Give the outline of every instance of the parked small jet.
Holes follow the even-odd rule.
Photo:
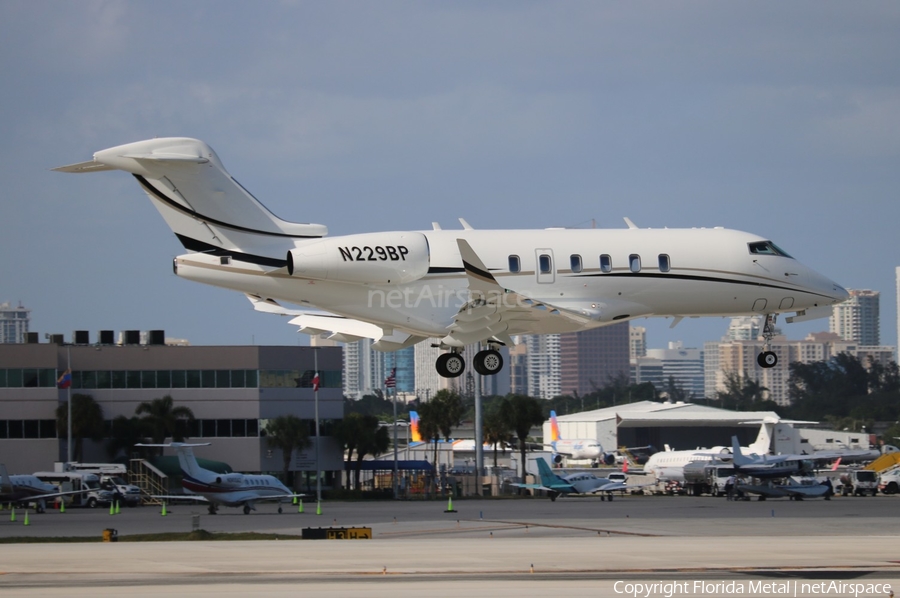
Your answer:
[[[61,491],[55,486],[41,480],[33,475],[23,474],[9,475],[5,465],[0,463],[0,504],[22,504],[35,503],[37,512],[45,512],[47,499],[55,498],[67,495],[79,494],[91,491],[89,490]]]
[[[596,476],[589,473],[575,473],[563,476],[559,476],[554,472],[543,458],[533,459],[537,463],[541,484],[533,484],[520,483],[512,485],[519,487],[547,491],[551,501],[555,501],[558,496],[573,494],[600,494],[602,500],[613,500],[613,492],[627,490],[641,486],[629,486],[622,482]]]
[[[649,457],[643,468],[644,472],[654,475],[660,481],[684,482],[684,467],[689,463],[700,461],[729,461],[732,457],[732,449],[724,446],[715,446],[707,449],[683,450],[666,450],[655,453]],[[764,454],[769,453],[771,442],[771,434],[774,424],[781,420],[767,419],[761,423],[757,438],[748,448],[749,453]]]
[[[595,439],[562,439],[555,411],[550,411],[551,442],[543,446],[551,448],[555,465],[561,463],[563,456],[573,459],[587,459],[597,462],[602,462],[607,465],[615,465],[615,453],[605,453],[601,444]]]
[[[459,377],[467,367],[461,353],[466,346],[485,342],[489,348],[476,352],[471,363],[480,375],[494,375],[503,368],[499,346],[512,344],[514,335],[576,332],[644,317],[673,317],[673,326],[686,317],[764,315],[764,348],[757,361],[762,368],[774,367],[778,357],[770,349],[778,313],[797,312],[787,322],[831,316],[831,306],[848,298],[845,288],[808,268],[766,238],[725,228],[640,229],[626,218],[627,230],[476,230],[461,218],[462,230],[443,230],[434,222],[433,230],[365,233],[328,238],[324,225],[289,222],[276,217],[228,173],[211,146],[191,138],[157,138],[97,151],[92,160],[55,169],[69,174],[121,170],[132,174],[189,253],[174,258],[175,275],[191,280],[244,292],[258,310],[289,315],[302,332],[313,334],[331,333],[332,339],[347,342],[371,337],[375,350],[395,351],[430,339],[447,352],[438,357],[435,368],[442,377]],[[322,312],[289,310],[279,300]]]
[[[154,496],[155,498],[189,500],[209,503],[209,514],[216,514],[219,505],[231,507],[243,507],[244,514],[249,514],[251,510],[255,510],[255,503],[263,501],[275,501],[282,502],[304,495],[291,492],[283,483],[273,476],[237,473],[221,474],[200,467],[193,453],[192,447],[209,446],[210,443],[191,444],[174,442],[169,444],[138,444],[134,446],[153,447],[170,447],[175,449],[183,475],[182,486],[187,493],[183,495]],[[282,512],[281,505],[277,511]]]
[[[735,488],[742,492],[758,495],[758,500],[762,501],[768,498],[780,498],[787,497],[792,500],[801,500],[805,498],[817,498],[827,496],[832,488],[812,478],[804,478],[800,480],[790,477],[782,482],[771,480],[766,483],[750,484],[738,482]]]

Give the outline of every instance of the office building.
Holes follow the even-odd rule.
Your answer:
[[[7,344],[22,343],[26,342],[26,335],[29,331],[30,317],[30,309],[24,308],[20,302],[17,307],[13,307],[9,302],[0,304],[0,344]]]
[[[318,413],[323,434],[318,443],[321,471],[330,471],[332,477],[343,471],[341,446],[329,435],[332,422],[343,418],[341,351],[337,348],[267,346],[64,345],[43,343],[35,344],[0,345],[0,453],[11,474],[51,469],[54,462],[68,460],[66,435],[56,433],[56,412],[73,394],[89,394],[100,406],[107,425],[118,416],[133,417],[138,404],[171,395],[175,405],[190,408],[196,418],[189,433],[191,442],[210,442],[211,446],[194,449],[198,457],[224,461],[238,472],[281,472],[282,463],[281,451],[270,449],[262,432],[270,418],[291,414],[308,421],[314,432],[315,396],[312,386],[315,361],[319,372]],[[109,462],[104,443],[85,440],[82,462]],[[296,471],[315,472],[314,446],[296,456],[291,467]],[[71,366],[71,389],[57,389],[57,379]]]
[[[572,395],[576,394],[585,395],[606,386],[615,379],[629,376],[630,329],[628,322],[619,323],[583,331],[559,335],[560,382],[562,394]]]
[[[838,335],[844,340],[867,346],[878,346],[880,342],[880,321],[879,312],[880,292],[870,290],[849,290],[850,296],[848,300],[833,307],[833,314],[830,320],[830,331]]]

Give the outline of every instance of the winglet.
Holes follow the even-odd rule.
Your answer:
[[[467,275],[470,289],[487,294],[488,292],[502,290],[502,288],[466,240],[457,238],[457,242],[464,269]]]

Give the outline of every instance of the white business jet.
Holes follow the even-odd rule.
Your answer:
[[[197,443],[193,444],[173,442],[168,444],[138,444],[134,446],[153,447],[170,447],[175,449],[183,475],[182,486],[187,494],[181,495],[156,495],[154,498],[188,500],[192,500],[209,503],[209,514],[216,514],[219,505],[231,507],[243,507],[244,514],[249,514],[251,510],[255,510],[255,503],[263,501],[274,501],[281,502],[303,496],[292,492],[278,479],[270,475],[264,475],[233,473],[223,474],[202,468],[197,461],[192,449],[198,446],[209,446],[210,443]],[[282,513],[282,507],[278,506],[278,512]]]
[[[802,264],[764,237],[728,229],[638,229],[629,219],[625,230],[475,230],[460,218],[463,230],[435,230],[380,232],[328,237],[326,226],[285,221],[271,213],[227,172],[215,152],[205,142],[187,138],[159,138],[127,144],[94,153],[93,160],[54,169],[72,174],[120,169],[133,175],[189,253],[174,258],[174,272],[183,278],[244,292],[260,311],[292,315],[301,332],[313,334],[331,333],[333,340],[348,342],[371,337],[374,348],[391,352],[429,339],[447,351],[438,358],[436,368],[443,377],[459,377],[467,367],[461,353],[466,345],[485,342],[488,348],[475,354],[472,367],[481,375],[497,374],[504,364],[497,347],[512,344],[513,335],[574,332],[648,316],[674,317],[673,326],[685,317],[764,315],[764,350],[757,359],[761,367],[774,367],[778,357],[769,349],[778,313],[797,312],[787,322],[829,316],[832,305],[848,298],[846,289]],[[279,301],[324,312],[287,309]]]
[[[5,465],[0,463],[0,504],[23,505],[35,503],[37,512],[41,513],[45,511],[47,499],[53,499],[69,495],[87,493],[91,490],[60,491],[55,485],[43,481],[34,475],[24,474],[9,475]]]

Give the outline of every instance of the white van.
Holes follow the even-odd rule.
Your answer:
[[[134,485],[129,484],[125,479],[127,472],[125,465],[114,463],[87,463],[72,462],[57,465],[58,470],[60,465],[67,471],[79,472],[96,474],[99,478],[101,488],[114,493],[114,500],[120,500],[127,506],[131,507],[139,505],[142,499],[140,488]]]
[[[69,491],[88,490],[85,492],[71,495],[71,503],[66,503],[75,506],[83,506],[91,508],[99,506],[109,506],[113,501],[114,493],[101,488],[99,475],[91,473],[68,471],[70,472],[36,472],[32,474],[42,481],[52,484],[62,491]]]

